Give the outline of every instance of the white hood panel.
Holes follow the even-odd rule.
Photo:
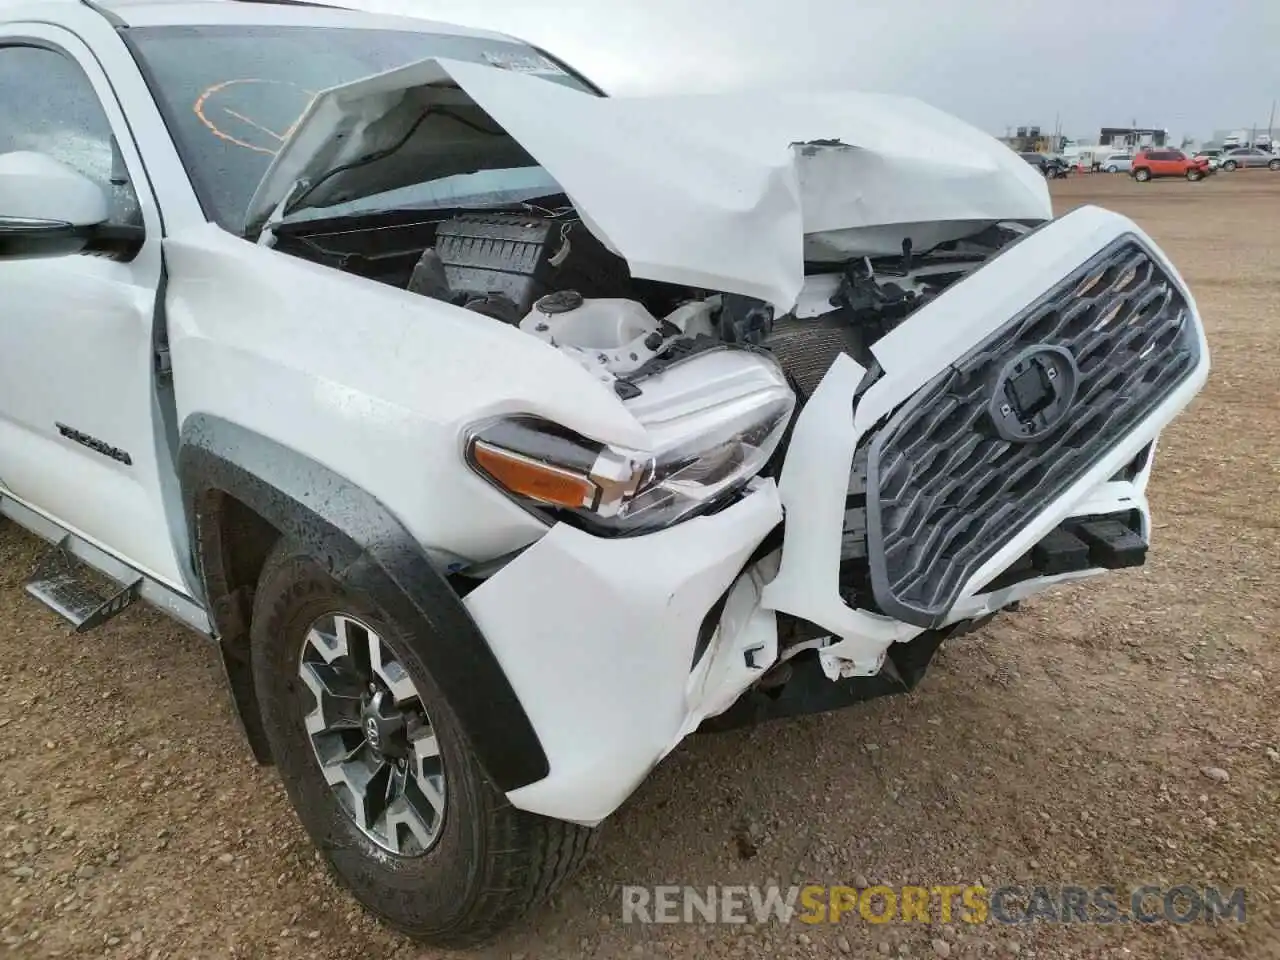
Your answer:
[[[251,204],[249,223],[261,222],[300,178],[315,179],[333,168],[402,140],[427,104],[459,94],[430,86],[455,83],[556,179],[594,235],[626,260],[635,276],[757,297],[784,311],[794,306],[803,282],[803,259],[898,253],[909,236],[917,253],[1001,219],[1049,219],[1052,210],[1045,180],[1010,149],[973,127],[913,99],[851,92],[819,93],[752,91],[723,95],[600,98],[521,72],[465,62],[430,59],[321,93],[312,103],[264,178]],[[408,142],[396,158],[366,169],[387,179],[379,189],[401,187],[406,163],[430,152],[430,142]],[[309,202],[325,202],[319,189]]]

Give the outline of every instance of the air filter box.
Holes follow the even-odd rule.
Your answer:
[[[550,262],[558,247],[561,224],[538,216],[517,214],[463,214],[440,225],[436,233],[435,251],[443,265],[450,290],[457,295],[482,296],[499,293],[515,303],[521,316],[527,313],[538,298],[548,291],[550,280],[555,268]]]

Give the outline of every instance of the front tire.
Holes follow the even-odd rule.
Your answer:
[[[1269,169],[1273,171],[1280,171],[1280,159],[1272,159],[1268,164]]]
[[[420,941],[443,947],[470,947],[493,937],[545,898],[585,860],[595,830],[515,810],[489,780],[470,749],[464,733],[424,663],[422,640],[399,627],[371,599],[337,582],[301,548],[283,539],[267,559],[256,591],[251,629],[253,674],[268,741],[287,794],[308,834],[338,880],[363,906],[400,931]]]
[[[1222,165],[1222,169],[1227,172],[1234,172],[1237,168],[1237,162],[1233,160],[1227,160]]]
[[[1203,177],[1203,172],[1196,168],[1189,168],[1186,172],[1185,176],[1188,181],[1195,182],[1201,180]]]
[[[1151,171],[1147,168],[1140,168],[1134,171],[1134,179],[1140,182],[1148,182],[1151,178]]]
[[[1118,172],[1118,166],[1113,164],[1106,167],[1106,172],[1114,174],[1114,173]]]

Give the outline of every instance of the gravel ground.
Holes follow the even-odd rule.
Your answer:
[[[1280,698],[1277,694],[1278,474],[1280,235],[1252,218],[1280,210],[1280,176],[1261,172],[1139,185],[1124,176],[1095,175],[1052,184],[1059,210],[1094,201],[1132,215],[1162,243],[1187,276],[1207,321],[1215,363],[1210,385],[1161,441],[1152,493],[1158,525],[1147,567],[1043,598],[948,648],[917,692],[826,715],[689,741],[674,753],[608,825],[594,859],[553,903],[479,956],[494,957],[1098,957],[1280,957]],[[253,767],[239,739],[211,646],[147,610],[134,608],[96,633],[77,639],[20,590],[40,546],[8,525],[0,536],[0,940],[13,956],[423,958],[439,955],[404,940],[365,916],[322,872],[271,771]],[[1155,926],[870,924],[855,916],[837,926],[623,925],[619,887],[624,884],[766,883],[868,883],[1210,884],[1247,887],[1248,922]]]

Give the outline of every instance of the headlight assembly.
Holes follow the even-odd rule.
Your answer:
[[[597,533],[617,535],[655,530],[705,511],[747,483],[765,465],[782,438],[794,407],[794,396],[777,364],[767,355],[745,351],[721,351],[705,355],[646,380],[643,395],[627,405],[647,429],[653,445],[649,450],[630,450],[592,441],[546,420],[522,415],[487,422],[468,434],[466,457],[473,470],[529,509],[568,511]]]

